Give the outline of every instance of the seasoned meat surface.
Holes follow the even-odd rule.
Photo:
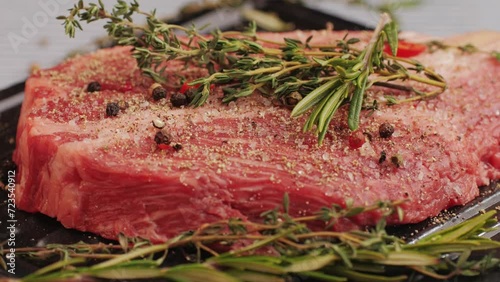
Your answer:
[[[307,215],[333,203],[343,205],[351,198],[356,206],[405,199],[403,223],[418,222],[451,206],[467,203],[479,194],[478,187],[500,177],[500,63],[486,54],[467,54],[454,50],[443,50],[423,54],[416,58],[444,76],[449,88],[435,99],[381,108],[375,112],[362,111],[360,132],[351,132],[346,124],[347,106],[339,110],[322,145],[318,145],[316,136],[311,132],[301,132],[306,117],[291,118],[289,110],[256,93],[226,105],[221,103],[222,89],[216,86],[206,104],[197,108],[172,106],[169,98],[177,91],[181,79],[191,80],[207,73],[205,69],[176,62],[167,62],[167,97],[156,101],[150,93],[151,80],[142,76],[127,47],[115,47],[70,59],[51,69],[37,71],[28,79],[18,128],[17,143],[14,159],[19,168],[16,195],[19,208],[32,212],[40,212],[56,218],[66,227],[96,233],[108,238],[116,238],[119,233],[161,241],[205,223],[228,218],[256,219],[260,213],[280,205],[285,193],[290,197],[292,215]],[[262,34],[273,39],[291,37],[303,40],[313,34],[313,42],[332,43],[344,37],[345,32],[319,31],[297,32],[282,34]],[[380,214],[367,213],[337,224],[336,229],[348,229],[376,223]],[[177,148],[158,146],[155,137],[160,130],[153,125],[154,120],[165,122],[163,131]],[[407,95],[382,88],[371,88],[370,95],[379,99],[387,95]],[[500,39],[491,37],[481,45],[485,48],[500,46]],[[364,143],[357,149],[349,145],[349,138],[364,138]],[[106,110],[109,103],[118,103],[119,109],[116,115],[109,115]],[[366,40],[371,34],[351,31],[350,35]],[[381,134],[380,129],[389,126],[395,131],[391,134]],[[88,89],[91,82],[98,82],[100,90]],[[401,223],[395,216],[389,223]]]

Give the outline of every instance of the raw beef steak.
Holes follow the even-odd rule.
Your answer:
[[[114,239],[119,233],[161,241],[205,223],[232,217],[255,219],[262,212],[280,206],[284,193],[289,193],[292,214],[309,214],[333,203],[345,204],[346,199],[352,199],[356,205],[367,205],[380,201],[408,199],[404,206],[404,223],[420,221],[448,207],[466,203],[478,195],[478,186],[500,178],[500,63],[485,54],[464,54],[454,49],[421,55],[418,59],[433,67],[447,79],[450,88],[436,99],[384,108],[371,114],[362,113],[361,129],[365,143],[355,150],[349,144],[350,132],[347,128],[345,107],[338,113],[322,146],[318,146],[316,136],[301,131],[305,118],[291,119],[289,109],[273,105],[270,100],[256,95],[225,105],[219,101],[223,91],[216,87],[207,103],[199,108],[174,108],[168,99],[154,100],[148,90],[153,82],[140,74],[129,48],[118,47],[71,59],[51,69],[36,71],[26,83],[26,96],[18,126],[17,147],[13,158],[18,167],[17,201],[19,208],[32,212],[40,212],[56,218],[66,227],[95,233]],[[170,93],[174,92],[180,76],[190,80],[205,74],[205,70],[192,67],[187,69],[177,61],[168,64],[169,81],[165,86]],[[298,32],[284,34],[263,34],[273,38],[293,37],[304,40],[311,34],[314,42],[331,43],[343,37],[345,32]],[[158,148],[154,138],[158,130],[151,123],[156,119],[163,121],[173,143],[182,146],[175,150]],[[475,39],[482,49],[500,48],[499,34],[481,34]],[[339,228],[373,224],[379,218],[375,212],[356,217]],[[379,137],[379,126],[387,122],[396,129],[390,138]],[[117,102],[121,107],[115,116],[107,116],[106,109],[109,102]],[[88,84],[95,81],[100,82],[101,90],[93,92],[87,91]],[[395,94],[385,89],[372,89],[374,95]],[[369,38],[369,33],[350,33],[364,39]],[[381,161],[382,151],[387,155],[387,161]],[[390,223],[400,223],[394,217]]]

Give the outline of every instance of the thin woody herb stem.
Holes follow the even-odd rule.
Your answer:
[[[163,244],[153,245],[146,241],[127,239],[131,246],[124,249],[124,245],[89,244],[55,245],[61,260],[47,266],[25,277],[24,281],[52,280],[74,278],[85,276],[115,279],[146,279],[170,277],[174,275],[188,281],[202,276],[209,281],[235,281],[252,274],[269,279],[284,279],[295,273],[305,277],[329,277],[336,280],[357,277],[379,281],[394,281],[395,277],[385,266],[402,268],[398,271],[397,281],[405,281],[412,272],[439,279],[448,279],[461,274],[475,275],[499,265],[500,261],[489,256],[476,261],[469,261],[471,251],[500,248],[500,242],[478,237],[480,233],[496,223],[494,211],[488,212],[410,244],[387,234],[383,228],[385,218],[381,220],[375,229],[368,231],[337,232],[326,230],[313,231],[307,228],[307,224],[332,217],[346,219],[364,212],[378,212],[389,217],[401,202],[381,202],[371,206],[363,207],[348,205],[345,209],[335,205],[324,208],[314,216],[294,217],[277,209],[263,213],[263,222],[248,222],[231,219],[203,225],[193,232],[179,235]],[[198,257],[198,262],[168,267],[163,266],[168,251],[173,248],[191,245],[206,252],[207,258]],[[248,243],[241,249],[220,253],[210,247],[214,244],[230,245],[241,240]],[[18,254],[36,258],[56,249],[29,248]],[[272,248],[279,256],[254,255],[255,251]],[[446,258],[446,254],[462,254],[458,263],[452,263]],[[91,259],[103,261],[90,266],[84,265]]]

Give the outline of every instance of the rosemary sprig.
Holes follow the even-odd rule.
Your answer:
[[[116,279],[141,279],[164,278],[176,281],[285,281],[294,275],[325,281],[404,281],[416,273],[438,279],[447,279],[460,275],[475,275],[499,265],[499,259],[488,256],[478,260],[470,260],[471,253],[476,250],[491,250],[500,247],[500,243],[478,236],[495,223],[495,211],[488,212],[455,226],[429,236],[415,243],[409,244],[385,232],[385,217],[393,214],[402,202],[382,202],[366,207],[357,207],[348,202],[346,207],[334,206],[322,209],[313,216],[301,217],[291,217],[287,211],[288,202],[285,198],[283,209],[278,208],[262,214],[263,222],[247,222],[235,219],[225,220],[203,225],[193,232],[186,232],[162,244],[154,245],[144,240],[121,237],[118,245],[80,243],[69,245],[51,245],[44,247],[17,249],[17,254],[35,258],[45,258],[50,255],[60,255],[60,260],[24,277],[20,281],[48,281],[66,278],[90,277]],[[384,216],[373,230],[365,231],[336,232],[328,230],[310,230],[307,224],[357,216],[364,212],[378,212]],[[197,249],[198,262],[165,267],[168,259],[167,254],[171,248],[193,246]],[[247,243],[246,247],[220,253],[211,246],[230,246],[241,240]],[[259,250],[274,249],[280,256],[264,256],[256,254]],[[457,260],[449,259],[449,254],[457,255]],[[205,255],[200,255],[201,250],[205,250]]]
[[[394,51],[397,47],[397,27],[387,14],[383,14],[370,42],[361,50],[351,47],[360,40],[353,38],[340,40],[332,46],[315,46],[310,44],[312,37],[304,42],[287,38],[280,42],[264,39],[257,33],[255,24],[251,24],[248,29],[242,32],[230,31],[214,31],[211,36],[202,35],[194,26],[188,28],[163,22],[156,18],[155,11],[148,13],[140,10],[137,0],[130,3],[118,1],[111,11],[107,10],[102,2],[86,4],[81,0],[70,11],[69,15],[57,18],[64,20],[65,32],[73,38],[77,29],[83,29],[79,21],[90,22],[101,20],[106,20],[105,28],[110,36],[116,40],[118,45],[134,46],[132,54],[144,74],[159,82],[165,81],[165,62],[171,60],[180,60],[209,69],[209,75],[191,82],[191,85],[198,85],[190,105],[197,107],[203,105],[210,94],[210,85],[215,84],[224,85],[223,103],[259,92],[293,108],[291,116],[296,117],[309,112],[309,116],[304,126],[305,131],[316,130],[320,144],[325,136],[336,111],[344,104],[350,104],[349,108],[348,123],[351,130],[356,130],[359,125],[360,113],[366,99],[370,94],[367,90],[374,85],[392,88],[413,93],[413,97],[399,100],[389,98],[388,103],[392,104],[430,98],[446,90],[446,83],[442,77],[416,61],[394,57],[384,54],[383,47],[386,39]],[[136,25],[132,19],[132,15],[140,15],[146,18],[147,26]],[[404,81],[416,81],[420,88],[410,85]],[[177,36],[179,32],[184,33],[184,37]]]

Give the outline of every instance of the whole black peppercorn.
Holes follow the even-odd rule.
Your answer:
[[[159,131],[155,134],[154,141],[158,144],[167,144],[167,145],[171,143],[171,136],[170,136],[167,134],[165,134],[160,131]]]
[[[186,95],[180,93],[176,93],[172,95],[170,100],[173,106],[176,107],[180,107],[188,104],[188,100],[186,96]]]
[[[195,96],[195,91],[192,89],[190,89],[185,92],[186,99],[187,97],[187,102],[188,104],[191,103]]]
[[[163,87],[159,86],[157,87],[155,87],[152,91],[152,96],[155,101],[157,101],[161,99],[166,97],[166,91]]]
[[[393,165],[394,165],[398,168],[402,166],[403,162],[403,159],[401,155],[397,154],[393,156],[390,159]]]
[[[96,92],[101,90],[101,86],[99,82],[95,81],[91,82],[90,82],[87,87],[87,92],[91,93],[92,92]]]
[[[176,151],[178,151],[182,149],[183,148],[181,144],[176,143],[176,144],[171,147]]]
[[[109,116],[117,116],[120,110],[119,104],[115,102],[111,102],[107,104],[106,109],[106,115]]]
[[[381,138],[387,138],[391,137],[394,132],[394,128],[391,124],[387,123],[382,123],[379,128],[379,134]]]
[[[302,99],[302,95],[298,92],[291,92],[285,99],[286,106],[287,105],[293,106],[295,105]]]

